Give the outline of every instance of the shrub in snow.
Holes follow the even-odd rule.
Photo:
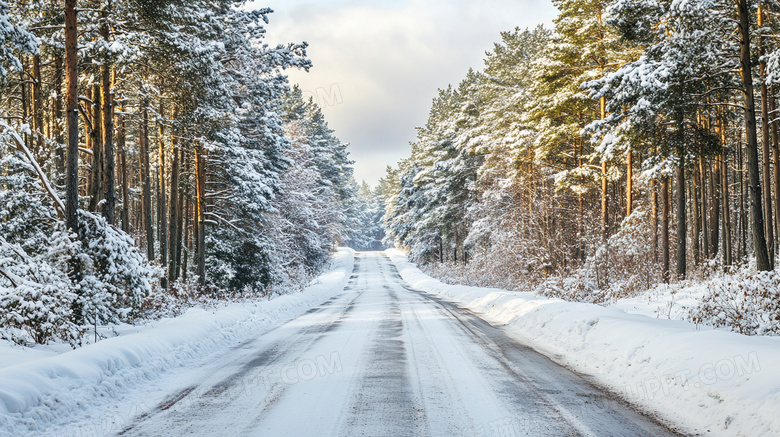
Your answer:
[[[728,275],[713,279],[708,285],[708,292],[700,304],[691,311],[690,318],[693,322],[718,327],[727,327],[733,331],[748,335],[775,335],[780,334],[780,275],[777,271],[763,272],[749,271],[745,270],[734,275]]]
[[[593,270],[584,268],[572,272],[566,275],[555,275],[550,277],[534,290],[541,295],[560,298],[569,301],[597,303],[603,302],[606,298],[606,294],[600,291],[597,287],[596,279]]]
[[[54,338],[77,344],[82,325],[89,324],[94,326],[133,320],[141,306],[142,299],[150,290],[151,271],[128,235],[108,225],[103,218],[80,210],[79,237],[65,232],[63,222],[57,222],[52,228],[44,251],[36,254],[28,254],[20,243],[11,243],[0,235],[0,329],[0,336],[18,343],[34,342],[44,343]],[[80,272],[78,279],[70,278],[74,259],[78,261]]]
[[[80,210],[78,235],[68,233],[53,207],[51,199],[44,191],[27,158],[13,147],[6,136],[0,136],[0,337],[19,343],[44,343],[52,339],[64,340],[76,345],[86,322],[93,325],[130,321],[141,305],[142,298],[150,289],[151,270],[143,257],[134,246],[132,238],[108,224],[103,218]],[[79,266],[77,276],[73,268]]]
[[[0,136],[0,337],[18,343],[44,343],[53,338],[74,342],[78,335],[78,330],[71,320],[71,303],[75,296],[71,290],[71,282],[67,275],[67,260],[75,248],[51,205],[51,200],[40,187],[30,164],[23,155],[16,151],[5,136]],[[10,127],[6,125],[0,127],[8,135]]]
[[[660,265],[654,261],[652,215],[642,207],[633,210],[629,217],[625,218],[617,232],[609,238],[608,243],[599,247],[589,263],[595,277],[598,288],[602,290],[603,296],[597,300],[606,301],[633,296],[641,291],[649,289],[652,285],[662,281]]]
[[[79,260],[81,269],[81,279],[74,288],[77,295],[76,304],[81,311],[84,320],[93,325],[99,325],[133,320],[134,312],[139,310],[143,297],[150,292],[151,270],[130,236],[108,224],[103,217],[79,210],[79,233],[78,238],[81,243],[75,256]]]
[[[159,319],[164,317],[171,318],[180,316],[188,308],[193,306],[198,303],[203,301],[204,297],[197,281],[197,276],[191,276],[186,279],[181,277],[169,284],[165,289],[161,287],[159,278],[166,273],[161,269],[155,269],[153,273],[152,287],[150,292],[143,298],[137,319]]]
[[[64,233],[57,232],[52,241],[52,250],[32,257],[18,244],[10,243],[0,236],[0,272],[4,280],[0,287],[0,337],[18,343],[45,343],[54,337],[75,344],[79,339],[80,330],[71,320],[71,304],[75,297],[65,270],[61,250],[72,245]]]

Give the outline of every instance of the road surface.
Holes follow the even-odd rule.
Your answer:
[[[390,261],[380,253],[369,252],[357,254],[354,272],[346,289],[334,298],[262,336],[242,344],[214,360],[194,380],[169,395],[160,405],[136,419],[119,434],[126,436],[194,435],[199,436],[648,436],[670,436],[677,435],[568,370],[514,341],[470,312],[407,287]]]

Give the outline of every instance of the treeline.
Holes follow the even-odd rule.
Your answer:
[[[159,314],[194,296],[220,297],[224,294],[263,295],[300,286],[322,269],[337,242],[348,239],[349,205],[358,201],[347,150],[327,124],[319,107],[287,84],[284,68],[309,69],[305,43],[270,46],[263,42],[269,9],[249,11],[229,0],[175,2],[168,0],[39,0],[0,2],[0,337],[19,342],[44,342],[55,336],[77,343],[85,328]]]
[[[460,85],[440,90],[425,126],[419,127],[411,156],[389,171],[383,182],[389,208],[385,218],[389,239],[410,248],[412,258],[427,263],[461,262],[483,282],[511,287],[534,285],[577,299],[601,300],[655,284],[748,264],[761,272],[774,269],[780,228],[780,165],[777,106],[780,77],[780,48],[774,35],[780,25],[777,4],[740,0],[675,2],[554,0],[558,13],[552,31],[541,28],[506,32],[485,59],[484,72],[470,71]]]

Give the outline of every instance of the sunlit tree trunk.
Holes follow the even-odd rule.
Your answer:
[[[716,257],[719,249],[720,225],[720,217],[721,179],[721,167],[720,156],[714,157],[714,164],[710,176],[710,201],[711,201],[709,225],[710,233],[709,239],[710,247],[709,252],[712,257]]]
[[[40,159],[48,159],[49,155],[48,150],[44,150],[44,130],[42,100],[42,85],[43,79],[41,73],[41,59],[39,54],[32,57],[33,77],[31,102],[32,122],[33,120],[35,155]]]
[[[115,154],[113,137],[114,131],[113,88],[111,74],[111,68],[107,65],[102,65],[101,69],[102,97],[101,95],[102,111],[102,120],[103,124],[102,131],[103,136],[102,140],[104,153],[103,158],[104,169],[103,174],[103,198],[105,201],[102,209],[103,215],[109,224],[113,225],[115,221],[116,198],[115,193],[116,178],[115,175]],[[105,38],[108,39],[108,34],[107,25],[105,31]]]
[[[732,264],[732,252],[731,229],[731,223],[729,197],[728,172],[727,156],[724,149],[721,153],[722,170],[721,168],[722,180],[722,214],[723,218],[722,237],[723,242],[722,253],[723,266],[728,266]],[[724,130],[723,138],[725,142],[725,128]]]
[[[67,162],[65,182],[66,186],[66,226],[71,232],[78,233],[78,211],[79,207],[78,188],[78,141],[79,137],[77,104],[78,96],[77,89],[78,85],[77,54],[77,0],[65,0],[65,55],[66,85],[66,122],[68,137],[66,157]],[[83,306],[78,300],[74,300],[71,306],[73,314],[73,321],[77,324],[83,323]],[[80,261],[74,257],[70,262],[71,270],[70,275],[74,282],[79,281],[81,274]]]
[[[698,167],[694,165],[693,176],[693,183],[691,197],[692,197],[693,217],[693,236],[692,240],[694,253],[694,261],[696,265],[700,262],[701,252],[700,248],[701,228],[701,218],[700,197],[699,193],[700,185],[700,177]]]
[[[155,260],[154,247],[154,237],[152,221],[151,186],[150,169],[148,149],[148,112],[146,99],[141,102],[141,115],[139,124],[139,148],[140,180],[142,187],[142,216],[143,226],[146,236],[147,257],[151,261]]]
[[[78,82],[77,59],[77,14],[76,10],[77,0],[65,0],[65,42],[66,64],[66,121],[68,137],[67,148],[66,201],[66,224],[69,229],[76,232],[78,227],[78,218],[77,214],[78,204],[78,143],[79,135],[78,131],[77,88]]]
[[[633,154],[632,150],[629,146],[627,153],[627,157],[626,162],[627,166],[626,183],[626,217],[630,216],[632,212],[633,208],[633,167],[632,169]]]
[[[743,257],[747,256],[746,250],[747,230],[747,222],[745,202],[745,182],[743,174],[743,163],[742,144],[740,143],[737,148],[738,155],[737,159],[738,163],[739,200],[739,222],[740,228],[739,249],[740,257]]]
[[[102,186],[103,182],[103,166],[104,150],[102,146],[103,142],[103,130],[101,92],[99,85],[94,85],[89,96],[94,103],[88,111],[91,119],[89,137],[92,150],[91,184],[89,189],[90,201],[89,208],[93,211],[97,210],[98,204],[102,198],[103,192]]]
[[[602,160],[601,167],[601,182],[602,186],[601,195],[601,210],[602,232],[603,240],[606,241],[608,236],[608,191],[607,168],[606,160]],[[600,108],[600,118],[603,120],[606,116],[606,102],[605,97],[601,97],[599,102]]]
[[[742,82],[742,88],[744,99],[744,107],[746,135],[746,145],[749,180],[750,213],[751,219],[752,237],[756,261],[757,270],[762,271],[772,270],[772,264],[768,253],[764,229],[763,208],[762,204],[760,179],[756,120],[752,73],[752,66],[750,40],[750,18],[747,0],[736,0],[736,7],[737,11],[740,49],[740,70]]]
[[[669,177],[663,177],[662,182],[662,190],[661,194],[663,206],[662,217],[662,275],[665,283],[669,283],[670,277],[670,256],[669,223],[670,214],[669,193]]]
[[[677,152],[679,163],[676,169],[677,201],[677,223],[678,227],[677,231],[676,262],[676,273],[679,278],[685,278],[687,267],[686,263],[687,247],[686,197],[685,192],[686,188],[685,177],[686,153],[685,148],[684,117],[681,110],[677,120],[678,125],[677,140]]]
[[[63,80],[63,60],[62,56],[59,52],[54,55],[53,64],[54,71],[53,76],[53,90],[51,98],[52,102],[51,106],[52,112],[52,130],[54,139],[57,144],[55,151],[55,166],[57,174],[57,179],[60,183],[65,173],[66,149],[61,146],[64,142],[62,134],[62,127],[60,123],[63,118],[62,111],[62,98],[61,91]]]
[[[712,185],[707,183],[708,175],[707,170],[709,166],[701,156],[699,159],[699,172],[701,179],[701,185],[700,189],[701,193],[701,204],[702,208],[701,215],[701,226],[702,230],[704,255],[705,259],[709,259],[710,255],[710,238],[708,222],[708,217],[710,204],[707,193],[707,187]]]
[[[171,165],[170,194],[169,227],[169,236],[168,275],[169,281],[175,281],[177,274],[177,267],[176,250],[178,246],[177,236],[178,210],[179,158],[179,154],[177,149],[178,141],[176,137],[176,132],[172,130],[172,154],[173,160]],[[175,106],[171,112],[171,116],[172,122],[175,122],[176,116]]]
[[[762,136],[762,186],[764,214],[764,229],[766,237],[766,242],[770,265],[774,267],[774,230],[772,208],[771,174],[770,135],[769,122],[770,118],[769,109],[769,99],[766,81],[766,64],[763,60],[764,48],[764,41],[760,36],[758,41],[759,57],[759,72],[761,79],[760,91],[761,95],[761,114]],[[757,23],[760,29],[763,25],[763,12],[760,4],[757,13]]]
[[[196,148],[196,154],[195,158],[196,166],[196,205],[197,211],[196,218],[198,223],[197,234],[197,273],[200,285],[204,287],[206,283],[205,264],[205,251],[206,199],[206,174],[207,154],[205,149],[201,145]]]
[[[654,262],[658,262],[658,186],[658,182],[654,179],[652,183],[652,215],[653,237],[653,258]]]
[[[165,132],[164,117],[164,106],[160,101],[158,127],[158,163],[159,167],[158,176],[159,195],[158,202],[159,219],[158,226],[160,234],[160,255],[162,264],[166,266],[168,258],[168,231],[167,208],[165,182],[166,170],[165,165],[165,147],[164,136]]]
[[[780,152],[780,148],[778,134],[778,127],[776,122],[770,122],[772,140],[773,162],[774,195],[775,231],[776,238],[780,240]],[[772,86],[769,99],[771,119],[777,118],[777,113],[775,112],[777,108],[775,97],[776,88]],[[775,246],[775,252],[777,252],[777,243]]]
[[[126,149],[126,130],[124,114],[118,115],[117,142],[117,146],[121,168],[121,183],[122,197],[121,220],[122,231],[130,233],[129,212],[130,206],[128,172],[127,166]],[[123,113],[123,106],[119,105],[119,111]]]

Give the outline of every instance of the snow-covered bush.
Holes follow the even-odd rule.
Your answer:
[[[54,338],[70,342],[72,344],[78,343],[80,329],[72,321],[72,303],[76,296],[71,290],[71,284],[63,265],[61,249],[72,246],[70,240],[62,233],[58,232],[51,241],[52,249],[47,252],[34,256],[29,255],[20,244],[10,243],[0,236],[0,333],[0,337],[18,343],[45,343]]]
[[[662,280],[658,262],[654,262],[652,215],[642,207],[634,210],[629,217],[625,218],[617,232],[609,238],[608,243],[599,247],[595,255],[588,263],[593,271],[598,287],[603,295],[598,301],[607,301],[636,295],[640,291],[646,290]]]
[[[110,225],[101,217],[80,210],[78,235],[68,232],[52,205],[52,199],[41,187],[41,183],[26,157],[13,147],[7,136],[0,136],[0,337],[19,343],[45,343],[52,339],[68,341],[73,345],[77,344],[86,324],[98,325],[132,320],[132,312],[140,308],[142,297],[149,292],[151,271],[145,259],[137,250],[131,237]],[[5,125],[5,134],[11,128]]]
[[[0,337],[19,343],[33,342],[45,343],[52,339],[65,340],[75,345],[85,325],[101,325],[123,321],[132,321],[141,306],[143,296],[149,293],[151,272],[150,268],[134,246],[131,238],[107,224],[104,219],[80,210],[80,234],[78,238],[66,232],[62,222],[57,222],[52,227],[44,250],[36,254],[29,254],[20,243],[11,243],[0,234],[0,329]],[[74,260],[78,261],[79,273],[74,275]]]
[[[780,335],[780,275],[777,271],[761,272],[751,271],[746,269],[733,275],[726,275],[712,280],[708,285],[708,292],[698,307],[691,310],[690,319],[696,323],[718,327],[726,327],[736,332],[748,335]]]
[[[607,295],[598,289],[593,269],[581,268],[564,275],[554,275],[549,277],[541,284],[535,288],[536,292],[542,295],[559,298],[569,301],[596,303],[601,303],[606,299]]]
[[[74,342],[78,336],[78,329],[71,319],[71,303],[75,297],[67,273],[67,261],[75,246],[68,236],[63,223],[59,221],[50,199],[43,191],[34,175],[32,166],[12,145],[10,125],[1,125],[0,130],[0,337],[18,343],[44,343],[53,338]]]
[[[77,295],[76,305],[81,311],[81,316],[92,325],[98,325],[132,320],[134,311],[140,309],[142,299],[150,290],[151,270],[130,236],[111,226],[101,217],[80,209],[79,214],[79,239],[81,243],[75,256],[80,261],[80,280],[73,289]]]
[[[136,320],[168,318],[177,317],[184,313],[187,309],[205,301],[207,298],[203,293],[199,284],[197,276],[191,276],[186,278],[179,277],[176,281],[169,283],[167,288],[162,288],[159,279],[165,272],[161,269],[155,269],[153,272],[151,291],[143,299],[140,310],[138,311]]]

